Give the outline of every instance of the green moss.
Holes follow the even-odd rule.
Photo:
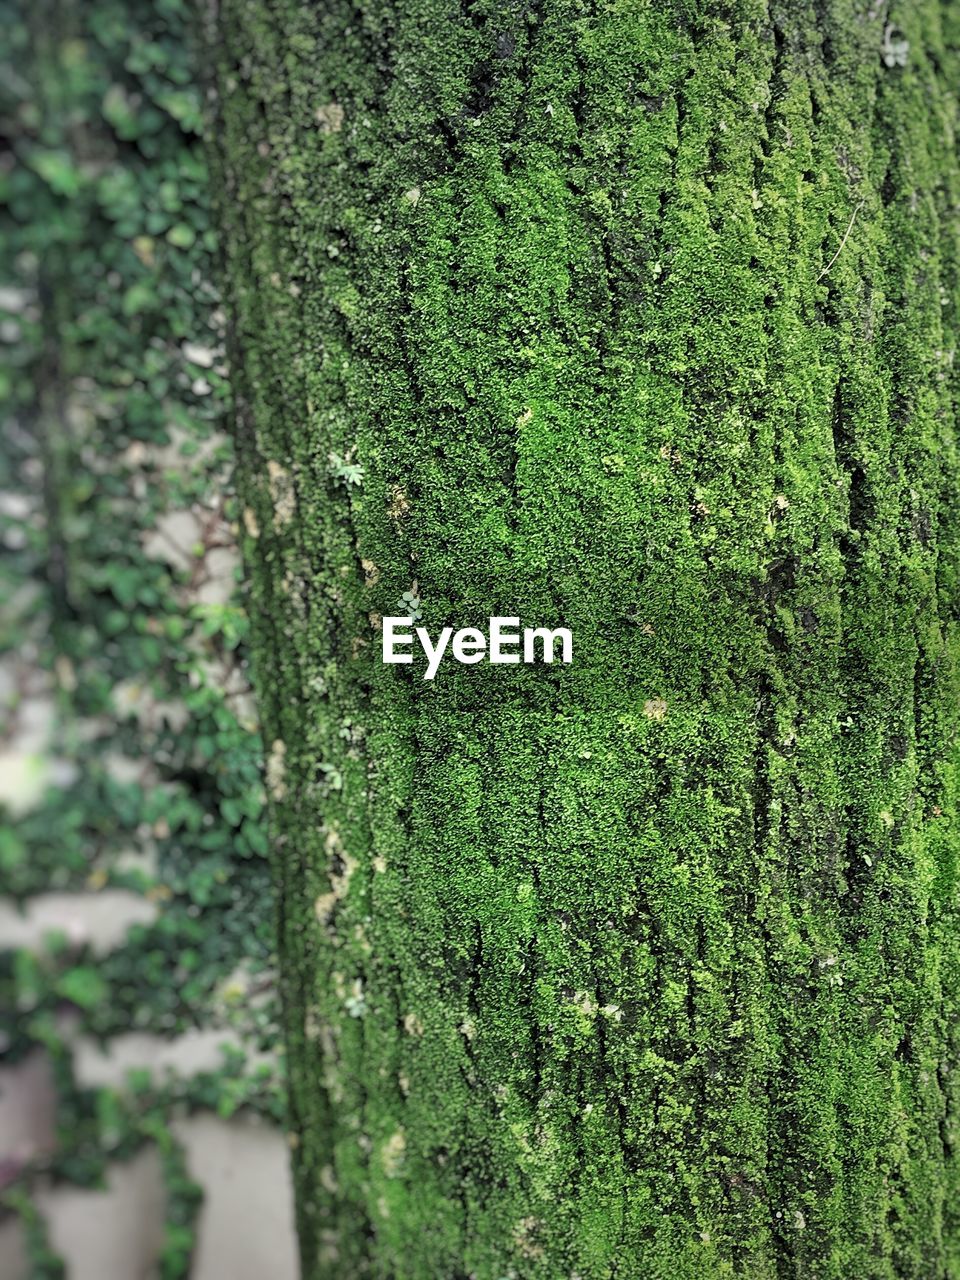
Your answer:
[[[277,764],[274,815],[304,1270],[308,1277],[688,1277],[920,1278],[958,1274],[955,1164],[957,561],[954,338],[957,306],[956,17],[946,5],[764,4],[471,4],[224,1],[218,30],[222,188],[245,498],[255,518],[248,549],[261,704]],[[415,669],[381,666],[376,622],[415,583],[427,627],[474,625],[498,612],[573,628],[577,658],[570,668],[447,667],[428,685]],[[338,482],[330,457],[362,467],[362,486]],[[884,61],[885,41],[910,44],[905,66]],[[271,491],[271,467],[290,478],[286,499]]]

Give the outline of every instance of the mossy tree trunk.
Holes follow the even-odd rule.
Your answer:
[[[273,807],[299,1211],[306,1277],[689,1280],[735,1277],[834,1280],[960,1276],[958,1133],[957,641],[960,466],[956,446],[958,8],[929,0],[783,0],[461,3],[441,0],[221,0],[217,38],[223,206],[255,647]],[[571,666],[442,665],[436,679],[380,662],[380,616],[402,613],[413,595],[431,632],[504,615],[573,629]]]

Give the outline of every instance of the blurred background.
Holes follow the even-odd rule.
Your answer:
[[[216,253],[203,142],[204,92],[189,0],[0,0],[0,202],[0,396],[3,408],[0,495],[0,1280],[285,1279],[296,1274],[271,933],[271,904],[257,725],[247,670],[225,381],[224,321],[216,290]]]

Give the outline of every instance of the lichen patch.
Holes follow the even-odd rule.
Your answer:
[[[399,1175],[404,1159],[406,1148],[406,1138],[402,1129],[396,1131],[385,1143],[381,1151],[381,1162],[385,1175],[389,1178],[394,1178]]]
[[[409,1013],[404,1016],[403,1023],[404,1029],[408,1035],[422,1036],[424,1031],[424,1026],[422,1021],[418,1015],[414,1013]]]
[[[316,108],[315,118],[322,134],[328,135],[340,132],[344,121],[344,108],[338,103],[333,102]]]
[[[268,791],[273,800],[278,802],[283,800],[287,793],[285,755],[286,757],[286,745],[283,740],[278,738],[273,743],[266,762],[266,783]]]
[[[296,512],[296,500],[292,477],[288,471],[274,460],[268,460],[267,464],[268,482],[274,513],[275,522],[278,527],[284,527],[292,521]]]

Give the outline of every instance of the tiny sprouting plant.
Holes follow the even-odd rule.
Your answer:
[[[325,790],[336,792],[342,790],[343,784],[343,776],[341,771],[337,766],[327,762],[320,762],[317,766],[317,780]]]
[[[364,470],[361,464],[351,462],[334,451],[329,454],[330,473],[337,482],[342,483],[346,488],[362,486],[364,477]]]
[[[890,68],[907,66],[910,46],[909,42],[893,24],[889,23],[885,26],[881,54],[885,66]]]
[[[354,1018],[362,1018],[366,1012],[366,1001],[364,995],[362,993],[355,993],[347,997],[345,1001],[345,1007],[350,1016]]]
[[[417,592],[413,590],[403,593],[398,609],[409,617],[414,622],[421,620],[422,616],[421,600]]]

